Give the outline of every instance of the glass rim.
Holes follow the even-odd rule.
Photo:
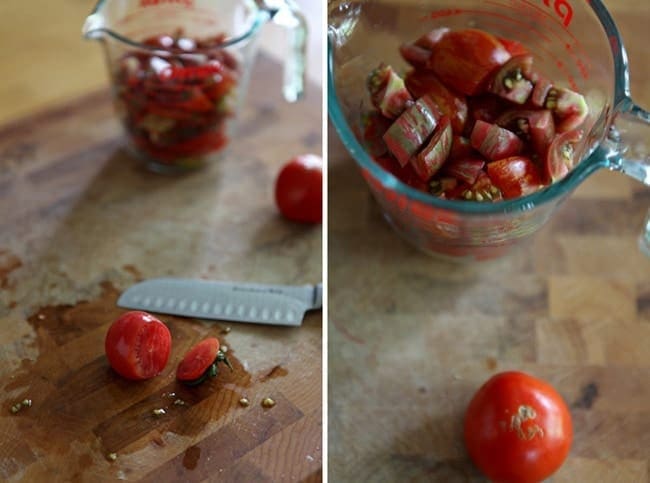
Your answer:
[[[129,38],[119,33],[112,29],[105,27],[96,28],[84,33],[85,37],[90,38],[94,32],[101,32],[106,34],[118,41],[136,48],[148,51],[164,52],[170,55],[179,55],[198,54],[216,49],[222,49],[236,44],[252,37],[272,16],[272,12],[266,9],[260,8],[259,4],[254,3],[257,10],[254,13],[254,19],[249,29],[245,32],[235,37],[228,38],[223,41],[208,48],[204,48],[196,49],[190,52],[175,52],[168,49],[155,46],[147,45]],[[108,0],[99,0],[88,17],[95,15],[101,15],[101,11],[104,5]]]
[[[498,214],[528,211],[539,205],[558,199],[574,190],[579,184],[596,171],[609,166],[609,154],[600,146],[587,156],[562,179],[536,192],[513,199],[490,203],[484,203],[442,199],[411,187],[384,169],[369,155],[353,133],[344,115],[336,93],[332,42],[328,35],[327,60],[328,114],[343,144],[361,169],[367,171],[385,187],[400,195],[404,195],[413,200],[439,209],[469,214]],[[630,94],[627,55],[619,32],[611,15],[601,0],[590,0],[589,5],[598,18],[606,35],[618,41],[609,43],[614,62],[615,89],[614,96],[614,111],[618,110],[620,105],[629,99]]]

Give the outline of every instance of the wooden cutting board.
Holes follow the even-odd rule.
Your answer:
[[[283,481],[320,481],[322,464],[321,313],[310,313],[300,328],[269,327],[159,316],[171,329],[173,344],[169,363],[162,374],[146,382],[129,382],[116,375],[107,364],[103,344],[108,326],[124,311],[114,305],[119,293],[138,280],[161,275],[269,283],[314,283],[322,279],[322,227],[293,224],[279,216],[274,205],[273,188],[276,174],[286,159],[303,152],[321,152],[321,91],[312,85],[304,102],[288,105],[280,97],[281,67],[262,56],[255,67],[239,132],[226,159],[210,168],[181,176],[162,176],[149,173],[123,151],[121,134],[106,90],[0,129],[0,440],[0,479],[12,481]],[[176,365],[191,346],[207,336],[217,336],[229,349],[235,371],[224,371],[214,380],[192,390],[175,382]],[[11,406],[27,397],[33,404],[12,415]],[[266,396],[277,402],[270,410],[260,406]],[[239,406],[242,396],[250,399],[250,407]],[[166,415],[154,416],[153,409],[165,409]]]
[[[505,370],[524,370],[549,381],[558,389],[572,410],[575,436],[569,459],[551,481],[555,483],[650,483],[650,261],[637,250],[637,240],[646,211],[650,208],[650,190],[618,173],[600,172],[586,181],[558,211],[552,220],[528,244],[504,259],[468,267],[441,262],[423,255],[396,235],[383,219],[351,157],[341,145],[333,128],[329,132],[329,313],[329,478],[338,482],[485,482],[466,456],[462,436],[463,414],[472,395],[489,376]],[[650,72],[647,67],[647,5],[627,0],[608,1],[629,49],[634,98],[646,107],[650,105]]]

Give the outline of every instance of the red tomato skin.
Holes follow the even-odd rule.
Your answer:
[[[202,376],[205,371],[215,362],[221,344],[217,338],[207,338],[197,344],[190,349],[178,366],[176,375],[178,380],[183,381],[191,381],[197,379]]]
[[[447,33],[437,42],[427,65],[447,87],[465,95],[475,95],[484,90],[484,84],[495,70],[509,60],[511,55],[495,37],[484,31],[472,29],[454,31]]]
[[[550,384],[524,373],[512,371],[498,374],[489,379],[474,395],[466,411],[464,423],[464,439],[469,455],[478,468],[495,483],[534,483],[541,482],[559,469],[569,453],[573,437],[570,413],[563,399]],[[522,407],[531,408],[535,411],[524,418],[517,417],[523,412]]]
[[[165,324],[151,314],[140,311],[131,311],[124,314],[115,321],[108,330],[105,342],[105,351],[111,367],[124,378],[132,380],[142,380],[151,378],[162,372],[168,360],[171,349],[171,333]]]
[[[322,222],[322,160],[319,156],[311,154],[304,154],[296,157],[287,162],[281,170],[276,180],[275,191],[275,198],[279,211],[287,218],[293,221],[315,224]]]

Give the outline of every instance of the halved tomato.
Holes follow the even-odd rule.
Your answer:
[[[163,370],[169,358],[171,347],[171,333],[165,324],[151,314],[141,311],[131,311],[125,313],[112,323],[105,338],[105,352],[111,367],[120,375],[131,380],[144,380],[155,376]]]
[[[488,163],[487,168],[487,173],[491,181],[501,192],[506,199],[510,199],[529,194],[540,189],[543,185],[540,175],[536,166],[530,159],[522,156],[513,156]]]
[[[220,349],[220,344],[217,338],[211,337],[200,342],[190,349],[178,366],[177,371],[177,379],[187,385],[197,385],[203,382],[209,377],[215,377],[218,373],[217,363],[224,362],[232,371],[232,367],[225,354]]]
[[[475,95],[484,90],[486,82],[494,71],[509,60],[511,55],[499,41],[496,37],[484,31],[472,29],[448,32],[437,42],[427,65],[447,87],[466,95]]]

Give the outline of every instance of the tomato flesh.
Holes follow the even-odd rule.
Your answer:
[[[536,166],[530,159],[522,156],[514,156],[495,161],[487,164],[487,173],[490,179],[493,183],[501,192],[506,199],[510,199],[529,194],[540,189],[543,185],[540,175]]]
[[[159,374],[164,368],[168,360],[171,349],[171,333],[165,324],[152,315],[141,311],[131,311],[124,314],[113,322],[107,333],[105,340],[105,351],[111,367],[121,376],[131,380],[142,380],[151,378]]]
[[[192,382],[201,378],[212,365],[216,362],[220,346],[220,341],[216,338],[212,337],[201,341],[190,349],[178,366],[176,376],[179,381],[186,382]]]
[[[450,122],[448,117],[444,116],[440,120],[427,146],[415,156],[410,161],[419,177],[424,181],[428,181],[431,177],[437,173],[445,162],[450,152],[452,140],[452,131]]]
[[[275,187],[275,198],[279,211],[287,218],[295,222],[317,224],[322,222],[322,157],[311,154],[305,154],[293,158],[284,165],[277,177]]]
[[[429,96],[425,95],[417,100],[414,104],[405,110],[386,132],[383,138],[389,150],[395,157],[402,167],[406,165],[413,155],[417,153],[435,129],[441,116],[440,110],[437,105]]]
[[[474,395],[465,413],[464,426],[464,440],[469,455],[478,468],[493,481],[501,483],[537,483],[543,481],[558,470],[568,455],[572,441],[573,435],[570,413],[563,399],[551,385],[527,374],[513,371],[497,374],[487,381]]]
[[[464,98],[455,94],[442,84],[432,72],[413,70],[408,73],[405,77],[405,84],[409,91],[417,98],[427,95],[436,103],[442,113],[450,118],[452,128],[454,133],[458,134],[462,133],[467,119],[468,111],[467,103]]]
[[[523,143],[516,134],[495,124],[490,124],[483,121],[477,121],[472,131],[470,140],[473,147],[478,151],[486,158],[491,161],[516,155],[522,152],[523,147]]]

